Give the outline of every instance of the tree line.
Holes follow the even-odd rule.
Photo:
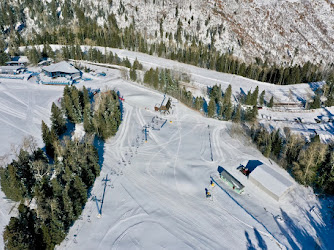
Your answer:
[[[333,166],[334,162],[334,145],[322,143],[320,140],[319,135],[316,135],[309,141],[302,137],[302,136],[291,133],[290,129],[286,128],[285,131],[275,130],[269,132],[264,128],[258,125],[256,125],[249,130],[249,134],[258,148],[266,157],[270,157],[286,169],[294,178],[298,182],[304,185],[313,187],[318,192],[331,195],[334,195],[334,170]]]
[[[186,90],[183,77],[186,81],[190,78],[184,75],[186,74],[180,74],[167,69],[151,68],[145,72],[143,82],[147,85],[171,96],[177,99],[189,107],[204,113],[209,117],[214,117],[221,120],[237,122],[246,121],[254,122],[258,113],[258,87],[252,95],[255,100],[250,105],[251,107],[243,108],[240,102],[238,105],[232,104],[232,87],[230,84],[225,91],[224,93],[220,85],[215,85],[211,88],[209,88],[208,93],[210,99],[208,104],[203,96],[193,96],[192,92]]]
[[[148,42],[145,35],[137,31],[137,25],[133,19],[126,28],[119,28],[114,12],[105,16],[106,22],[103,26],[98,25],[96,18],[85,15],[86,11],[90,11],[89,6],[84,6],[78,2],[69,2],[63,3],[53,0],[45,4],[35,0],[23,0],[20,6],[15,7],[5,0],[0,9],[0,29],[4,35],[2,41],[7,37],[11,39],[6,45],[9,49],[10,55],[19,55],[18,46],[42,44],[58,44],[76,47],[80,44],[84,45],[121,48],[159,56],[185,63],[222,72],[234,74],[261,81],[284,85],[305,82],[313,82],[326,79],[329,72],[333,71],[333,64],[325,68],[308,62],[303,65],[278,65],[272,64],[255,57],[253,62],[249,64],[244,63],[233,55],[233,50],[223,53],[216,50],[214,40],[209,44],[203,43],[196,34],[191,36],[184,28],[183,20],[179,19],[175,33],[162,30],[163,19],[160,20],[160,37],[156,31],[155,38]],[[30,9],[29,14],[35,13],[39,21],[38,25],[39,33],[34,30],[25,40],[14,27],[20,20],[24,27],[26,18],[24,10],[25,6]],[[76,17],[77,22],[72,25],[67,25]],[[125,10],[118,12],[127,19]],[[216,30],[208,32],[214,37]],[[61,8],[62,18],[58,15]],[[164,36],[168,40],[159,39]],[[50,15],[43,15],[43,13],[50,13]],[[92,57],[99,57],[98,53]]]
[[[1,187],[7,198],[20,202],[18,209],[18,217],[11,217],[9,224],[6,226],[3,236],[6,249],[54,249],[55,246],[63,241],[69,229],[75,220],[79,217],[88,197],[88,191],[101,171],[98,163],[99,157],[95,148],[88,139],[83,142],[73,141],[68,138],[64,138],[63,140],[54,142],[57,153],[52,164],[42,150],[38,149],[32,152],[21,150],[17,158],[10,163],[7,167],[0,170],[1,183]]]
[[[53,249],[64,240],[69,229],[80,215],[89,195],[89,191],[100,172],[99,158],[98,153],[92,142],[95,135],[105,140],[115,134],[121,122],[121,113],[118,95],[114,90],[94,95],[84,87],[81,91],[74,87],[65,86],[60,108],[53,102],[51,109],[51,124],[50,128],[42,120],[42,137],[45,144],[45,152],[40,148],[31,147],[31,150],[22,149],[14,160],[4,168],[0,169],[1,188],[7,198],[20,203],[17,217],[12,217],[3,234],[6,249]],[[83,122],[86,135],[82,140],[70,138],[64,135],[67,130],[67,123],[77,124]]]

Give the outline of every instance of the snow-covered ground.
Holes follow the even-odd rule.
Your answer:
[[[122,80],[118,70],[89,66],[107,73],[106,77],[92,77],[92,81],[83,82],[77,85],[95,88],[119,90],[125,99],[123,121],[116,136],[100,146],[103,151],[103,168],[93,187],[92,194],[83,211],[82,216],[72,227],[67,238],[57,249],[98,249],[102,248],[123,249],[246,249],[250,248],[265,249],[293,249],[314,247],[316,243],[329,250],[333,244],[333,226],[329,222],[329,209],[313,193],[310,189],[300,186],[293,181],[289,174],[266,158],[247,140],[237,133],[233,124],[206,118],[173,99],[173,111],[171,115],[164,116],[153,111],[154,105],[164,99],[162,94],[134,83]],[[0,150],[2,154],[10,153],[11,143],[18,145],[24,136],[33,135],[42,147],[40,125],[42,119],[49,123],[50,110],[52,102],[58,102],[64,87],[38,85],[33,78],[29,81],[9,80],[1,80],[0,89]],[[250,182],[235,168],[250,160],[259,160],[274,169],[294,184],[294,188],[278,202],[263,192]],[[182,65],[192,75],[194,82],[203,86],[218,83],[227,85],[231,83],[234,89],[255,87],[257,82],[238,77]],[[235,176],[245,187],[244,194],[238,195],[226,185],[221,189],[217,186],[210,190],[213,195],[212,201],[205,198],[205,188],[210,188],[210,175],[216,175],[219,164]],[[1,228],[8,223],[11,206],[4,200],[1,192],[0,204],[1,208],[0,218]],[[180,66],[177,63],[159,58],[142,58],[141,62],[169,67]],[[110,180],[107,184],[101,218],[97,217],[104,188],[104,180],[107,175]],[[149,125],[148,142],[144,141],[143,125]],[[261,83],[259,88],[272,89],[277,86]],[[304,92],[308,85],[299,85],[298,91]],[[141,59],[142,54],[133,54],[133,58]],[[211,143],[213,161],[211,160],[210,139]],[[160,127],[167,118],[165,125]],[[0,248],[4,247],[1,241]],[[129,57],[132,52],[127,52]]]

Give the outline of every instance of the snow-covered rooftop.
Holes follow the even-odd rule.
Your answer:
[[[23,66],[0,66],[0,70],[14,70],[12,71],[18,70],[24,68]]]
[[[272,196],[278,200],[293,186],[293,183],[291,182],[272,168],[264,164],[258,166],[252,171],[250,175],[250,179]]]
[[[47,66],[46,66],[42,68],[44,71],[51,72],[59,72],[71,74],[79,73],[80,71],[70,64],[67,62],[63,61],[61,62]]]

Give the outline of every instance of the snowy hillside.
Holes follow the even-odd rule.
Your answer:
[[[136,29],[140,31],[149,42],[156,42],[162,39],[171,46],[176,46],[174,38],[177,34],[179,21],[182,28],[180,35],[182,39],[181,45],[185,43],[192,43],[193,38],[197,41],[202,41],[205,45],[214,44],[216,48],[224,53],[229,52],[247,62],[254,62],[255,58],[260,58],[276,64],[287,63],[303,63],[309,61],[313,63],[328,63],[333,61],[334,13],[334,5],[333,0],[286,0],[282,1],[272,0],[268,1],[258,0],[254,1],[220,0],[186,0],[182,1],[174,0],[140,0],[136,1],[126,0],[103,0],[99,1],[87,0],[78,1],[78,7],[72,2],[60,0],[61,1],[43,1],[37,5],[41,12],[26,7],[20,15],[16,27],[26,37],[50,25],[50,29],[54,28],[52,24],[45,21],[47,16],[56,15],[62,20],[73,13],[78,8],[84,11],[81,15],[92,17],[100,25],[108,24],[107,20],[109,14],[114,13],[119,27],[126,27],[131,24],[135,24]],[[72,26],[77,25],[78,17],[68,19]],[[11,4],[18,6],[18,0],[9,0]],[[5,30],[10,28],[6,25]],[[88,38],[87,42],[91,42]]]
[[[154,104],[162,102],[163,94],[129,81],[123,80],[120,71],[91,65],[85,65],[100,72],[106,72],[106,77],[88,76],[93,80],[79,83],[77,87],[83,87],[119,90],[124,99],[124,118],[117,135],[101,146],[103,166],[100,177],[95,182],[90,199],[86,205],[80,218],[73,225],[66,239],[57,249],[98,249],[107,247],[113,249],[245,249],[304,249],[319,246],[324,249],[330,249],[333,244],[333,226],[330,220],[330,203],[315,196],[312,190],[298,185],[287,172],[266,158],[243,136],[238,133],[238,129],[232,123],[209,119],[186,107],[175,99],[172,100],[172,111],[169,116],[154,112]],[[35,137],[39,145],[42,146],[40,126],[42,119],[49,123],[50,109],[52,102],[57,102],[63,91],[63,87],[38,85],[35,78],[28,80],[0,80],[2,107],[0,111],[0,153],[10,153],[10,144],[18,144],[24,136],[31,135]],[[181,69],[190,73],[200,92],[200,88],[217,83],[227,86],[231,82],[234,92],[253,88],[258,85],[267,91],[287,92],[291,86],[280,86],[261,83],[243,78],[202,69],[138,53],[116,50],[120,56],[128,56],[131,61],[137,57],[146,67],[157,66]],[[294,188],[277,202],[243,175],[237,168],[251,160],[263,162],[292,183]],[[222,166],[236,177],[245,187],[244,193],[238,195],[227,185],[210,187],[210,176],[216,177],[218,166]],[[1,209],[0,218],[1,228],[7,224],[10,216],[15,216],[15,209],[11,211],[13,206],[3,199],[3,193],[0,201]],[[299,85],[297,94],[302,95],[311,90],[307,84]],[[108,177],[101,219],[97,216],[101,211],[101,203],[106,177]],[[212,200],[205,199],[205,187],[212,193]],[[145,125],[149,125],[147,143],[143,131]],[[4,247],[1,241],[0,248]]]
[[[152,1],[141,0],[136,2],[125,0],[123,2],[130,23],[133,16],[139,28],[153,38],[155,30],[159,33],[160,20],[163,19],[163,29],[167,32],[176,32],[178,19],[180,19],[187,34],[197,37],[205,43],[210,45],[212,34],[216,48],[224,52],[233,51],[233,54],[247,61],[253,61],[256,57],[273,62],[299,63],[308,61],[315,62],[331,62],[333,58],[333,48],[334,27],[330,24],[334,23],[334,3],[328,0],[314,1],[310,0],[304,1],[241,1],[231,0],[223,1],[219,0],[197,1],[190,0],[182,1],[171,0],[165,1]],[[113,1],[114,5],[110,11],[116,12],[119,7],[119,1]],[[124,23],[124,16],[118,16],[119,23]],[[179,11],[176,17],[176,7]]]

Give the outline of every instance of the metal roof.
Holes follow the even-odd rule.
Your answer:
[[[80,71],[70,64],[67,62],[63,61],[61,62],[47,66],[46,66],[42,68],[44,71],[51,72],[58,72],[72,74],[79,73]]]
[[[263,164],[255,168],[255,170],[250,173],[250,179],[253,179],[259,183],[265,188],[272,193],[278,197],[281,197],[292,185],[293,187],[293,183],[272,168],[266,165],[267,164]]]
[[[228,171],[221,167],[221,171],[220,173],[221,177],[225,178],[227,180],[239,189],[243,189],[244,187],[235,177],[231,175]]]

